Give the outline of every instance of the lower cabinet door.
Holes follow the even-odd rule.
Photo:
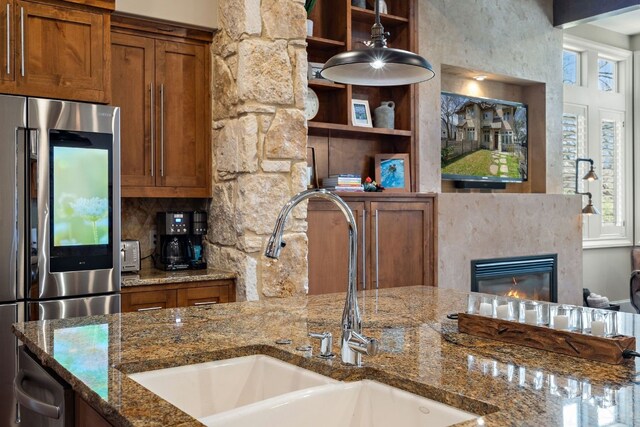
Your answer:
[[[346,292],[348,283],[349,243],[348,225],[344,215],[333,203],[322,201],[310,201],[308,209],[307,219],[308,225],[308,254],[309,294],[313,295],[340,292]],[[361,202],[348,202],[355,218],[358,232],[357,285],[358,289],[364,289],[367,279],[363,266],[367,256],[366,233],[365,216],[366,218],[365,204]]]
[[[383,288],[403,286],[433,285],[431,259],[433,239],[432,212],[431,202],[416,202],[402,203],[386,202],[382,203],[371,202],[372,224],[372,235],[371,242],[372,246],[371,273],[374,288]]]
[[[177,303],[179,307],[196,306],[203,306],[229,302],[229,290],[228,286],[218,286],[214,287],[199,287],[183,289],[177,289]]]
[[[176,290],[172,289],[167,290],[139,291],[127,293],[122,292],[122,312],[132,312],[136,311],[141,312],[176,307]]]

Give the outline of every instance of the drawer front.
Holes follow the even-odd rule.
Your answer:
[[[229,302],[229,292],[230,290],[228,285],[222,285],[224,286],[206,287],[197,287],[177,290],[177,302],[179,307],[211,305],[221,303],[225,303]]]
[[[160,309],[176,307],[176,290],[160,290],[126,293],[122,293],[122,312],[147,311],[158,310]]]

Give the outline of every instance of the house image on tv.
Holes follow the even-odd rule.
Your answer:
[[[473,149],[485,149],[502,152],[515,152],[514,145],[516,141],[514,137],[515,131],[515,116],[516,106],[481,101],[469,100],[455,111],[457,115],[457,124],[455,132],[455,140],[463,142],[470,142]]]

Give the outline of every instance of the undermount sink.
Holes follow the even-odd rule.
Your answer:
[[[279,425],[279,427],[298,426],[374,427],[381,426],[446,426],[477,418],[478,416],[417,395],[369,380],[347,383],[336,381],[330,378],[264,355],[257,355],[131,374],[130,378],[209,427],[223,426],[234,427]]]
[[[195,418],[201,418],[298,390],[338,382],[327,377],[268,356],[256,355],[223,360],[132,374],[129,377],[162,398]]]
[[[359,382],[334,384],[301,391],[282,396],[212,417],[202,418],[198,420],[209,427],[223,426],[228,427],[264,426],[295,427],[303,425],[313,427],[381,427],[386,426],[403,427],[416,426],[443,427],[478,418],[478,416],[417,395],[369,380],[357,381]]]

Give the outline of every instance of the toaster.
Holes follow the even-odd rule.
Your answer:
[[[135,240],[122,240],[121,243],[121,272],[138,272],[140,269],[140,246],[139,241]]]

